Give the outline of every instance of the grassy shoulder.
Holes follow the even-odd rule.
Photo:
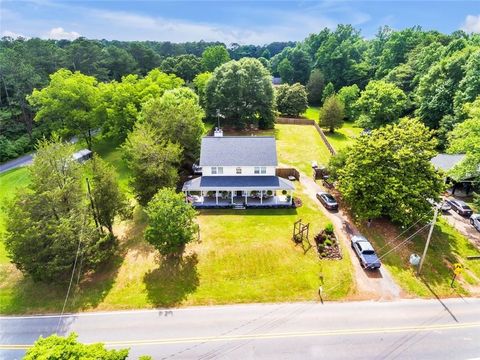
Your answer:
[[[409,262],[410,255],[414,253],[421,255],[425,245],[427,234],[426,230],[416,236],[409,242],[394,249],[398,245],[410,234],[414,232],[413,230],[393,241],[400,232],[395,226],[385,222],[377,222],[370,228],[363,226],[361,230],[373,243],[380,256],[384,256],[381,262],[386,266],[400,286],[411,295],[423,297],[448,297],[477,294],[480,292],[480,262],[467,260],[467,256],[480,255],[479,251],[462,235],[440,218],[435,227],[421,275],[417,277],[416,270]],[[466,271],[457,279],[455,289],[450,286],[453,274],[452,269],[454,263],[462,263]]]

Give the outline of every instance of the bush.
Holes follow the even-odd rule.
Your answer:
[[[325,227],[325,233],[329,234],[330,235],[334,233],[334,227],[332,223],[328,223]]]
[[[331,245],[333,244],[332,240],[328,239],[326,241],[325,239],[324,245],[327,247],[333,246]]]

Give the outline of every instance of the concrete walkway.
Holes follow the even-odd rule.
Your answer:
[[[349,253],[354,268],[357,291],[355,298],[360,299],[366,299],[382,301],[386,301],[398,299],[405,295],[384,266],[378,271],[367,271],[362,268],[358,259],[351,246],[350,237],[345,228],[344,224],[348,223],[353,233],[358,233],[358,231],[341,209],[337,212],[332,212],[324,208],[316,197],[316,193],[320,191],[327,191],[323,187],[316,183],[312,178],[301,173],[300,180],[307,194],[318,206],[335,227],[335,232],[340,241],[343,246],[343,250]]]

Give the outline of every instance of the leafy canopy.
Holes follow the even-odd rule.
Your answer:
[[[198,226],[195,221],[196,212],[191,205],[185,201],[184,193],[176,193],[172,188],[164,188],[159,191],[148,204],[146,211],[148,218],[149,224],[145,231],[145,239],[155,247],[159,251],[161,255],[169,257],[175,257],[182,254],[186,244],[193,240],[198,232]]]
[[[297,117],[301,114],[305,112],[308,106],[307,92],[304,86],[298,83],[292,84],[294,85],[283,84],[275,88],[277,109],[280,113],[280,114],[293,117]]]
[[[338,189],[357,217],[364,219],[375,218],[386,216],[396,222],[406,225],[411,224],[422,218],[426,221],[432,214],[432,209],[427,199],[438,199],[444,187],[443,178],[434,168],[430,161],[435,155],[436,140],[432,138],[432,132],[417,119],[404,118],[397,124],[391,125],[375,130],[369,135],[360,136],[354,145],[347,152],[344,168],[338,169]]]
[[[41,336],[30,349],[28,349],[23,359],[26,360],[50,360],[71,359],[94,360],[102,359],[103,360],[123,360],[127,359],[129,351],[128,349],[116,350],[107,350],[103,344],[99,343],[86,345],[77,341],[78,335],[72,332],[71,334],[66,337],[61,337],[55,334],[44,338]]]

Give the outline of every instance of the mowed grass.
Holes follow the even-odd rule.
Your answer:
[[[308,198],[299,186],[297,194],[303,201],[303,206],[297,209],[265,209],[238,211],[230,210],[204,210],[199,213],[200,241],[190,244],[182,262],[174,264],[161,260],[152,247],[143,240],[143,230],[146,224],[145,214],[138,208],[133,222],[117,225],[117,232],[123,236],[120,254],[111,264],[83,280],[75,290],[67,306],[67,311],[125,309],[235,303],[316,300],[320,273],[325,277],[325,297],[330,300],[341,299],[354,291],[352,276],[352,267],[347,251],[344,259],[339,261],[324,260],[320,261],[314,247],[307,249],[295,245],[291,238],[294,221],[300,219],[311,224],[310,232],[311,238],[326,225],[326,219],[318,209],[318,205]],[[12,267],[8,279],[8,286],[3,285],[0,297],[0,314],[55,312],[61,310],[66,287],[37,284],[24,277]]]
[[[409,294],[422,297],[432,297],[436,296],[447,297],[480,293],[480,261],[467,260],[467,256],[480,255],[480,253],[464,236],[447,224],[444,220],[440,219],[435,227],[421,275],[417,277],[416,270],[409,262],[409,258],[412,253],[422,255],[428,232],[428,228],[408,242],[389,253],[393,248],[401,243],[408,236],[414,233],[414,229],[409,231],[395,241],[394,233],[385,230],[394,227],[390,224],[378,224],[369,228],[364,226],[360,229],[373,243],[380,256],[387,254],[381,261],[389,270],[400,286]],[[458,279],[454,288],[450,286],[453,274],[452,269],[454,263],[461,263],[465,268],[465,272]]]
[[[30,180],[28,170],[25,166],[20,168],[14,169],[0,174],[0,239],[2,239],[5,231],[6,216],[4,207],[7,202],[11,200],[19,188],[22,188],[27,186]],[[0,266],[10,263],[6,253],[3,241],[0,241]]]
[[[355,138],[359,136],[363,129],[358,127],[352,122],[344,122],[342,128],[336,129],[334,133],[324,130],[325,135],[330,143],[336,151],[339,151],[346,147],[354,144]],[[318,122],[319,118],[319,107],[309,107],[303,115],[306,118],[314,120]]]
[[[146,219],[142,210],[138,208],[133,221],[117,224],[116,230],[122,240],[119,255],[109,264],[80,282],[67,305],[67,311],[148,308],[162,306],[217,304],[249,302],[309,300],[317,299],[320,273],[324,276],[325,297],[332,300],[344,298],[354,290],[351,264],[348,258],[339,261],[319,260],[314,246],[305,253],[301,246],[296,246],[291,239],[294,221],[301,219],[311,223],[310,240],[313,244],[313,235],[325,226],[326,220],[317,205],[304,194],[298,183],[297,195],[302,198],[304,205],[297,209],[265,209],[240,211],[224,210],[205,210],[199,213],[201,242],[189,245],[183,261],[179,264],[172,264],[160,260],[153,248],[144,241],[143,236]],[[7,264],[2,278],[0,300],[0,312],[5,314],[58,312],[63,304],[66,287],[34,283],[28,277],[24,277],[13,265]],[[329,156],[313,126],[278,125],[268,133],[277,135],[279,161],[287,166],[294,166],[303,171],[309,170],[312,159],[322,164],[321,158]],[[121,187],[129,192],[128,185],[129,173],[118,146],[113,142],[102,140],[95,145],[95,150],[117,170]]]

